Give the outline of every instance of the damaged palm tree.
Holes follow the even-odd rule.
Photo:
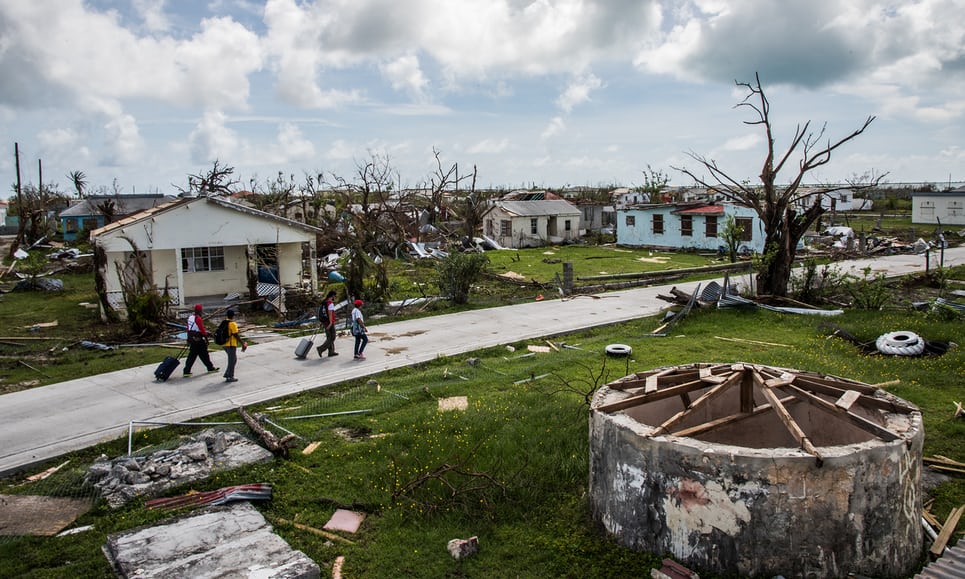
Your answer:
[[[280,438],[260,424],[261,415],[257,415],[253,416],[247,412],[243,406],[238,408],[238,411],[246,425],[257,435],[267,449],[275,455],[287,458],[289,455],[289,450],[295,446],[297,436],[292,433]]]

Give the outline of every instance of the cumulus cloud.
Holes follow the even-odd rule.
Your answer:
[[[135,118],[128,114],[123,114],[110,120],[104,127],[104,145],[103,149],[105,156],[102,162],[107,165],[128,165],[138,160],[143,149],[143,144]]]
[[[226,126],[226,117],[222,111],[208,111],[203,117],[188,137],[190,147],[191,161],[195,164],[207,164],[216,159],[230,159],[239,157],[240,150],[239,146],[240,140],[237,134]]]
[[[382,73],[389,81],[393,89],[409,94],[413,100],[420,102],[427,99],[426,90],[430,83],[420,67],[418,57],[410,54],[401,56],[389,62],[383,63],[379,66]]]

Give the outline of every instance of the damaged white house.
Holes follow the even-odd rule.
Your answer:
[[[100,306],[112,308],[124,318],[126,314],[121,275],[130,275],[134,266],[140,263],[159,292],[165,292],[173,306],[181,306],[234,294],[254,298],[263,297],[280,311],[285,311],[285,292],[291,288],[314,290],[317,286],[317,273],[314,267],[315,241],[320,229],[216,197],[191,197],[177,200],[130,216],[93,231],[91,241],[95,249],[98,283],[106,297]]]
[[[580,237],[581,212],[579,208],[565,200],[553,199],[519,201],[511,200],[499,200],[493,202],[493,209],[486,215],[484,233],[504,247],[513,248],[539,247],[544,245],[577,241]]]

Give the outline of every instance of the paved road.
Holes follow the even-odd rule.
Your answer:
[[[670,286],[655,286],[601,294],[603,298],[578,297],[567,300],[549,300],[372,326],[366,361],[352,360],[350,338],[339,339],[340,357],[319,359],[313,351],[306,360],[297,360],[292,353],[300,338],[288,338],[255,345],[240,355],[236,383],[226,384],[219,374],[195,374],[194,378],[181,378],[180,367],[166,384],[153,381],[154,365],[122,370],[0,396],[0,475],[5,475],[76,450],[126,435],[130,421],[186,421],[387,370],[428,361],[440,356],[456,355],[484,348],[656,315],[668,304],[655,296],[668,293]],[[925,269],[924,256],[902,255],[838,263],[841,270],[870,268],[891,275],[900,275]],[[945,250],[945,266],[965,264],[965,247]],[[694,291],[696,283],[673,284],[685,291]],[[215,352],[216,365],[225,363],[223,354]]]

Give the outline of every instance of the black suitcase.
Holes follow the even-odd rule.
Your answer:
[[[161,363],[154,372],[156,382],[162,382],[166,381],[180,364],[179,358],[184,353],[186,348],[182,348],[176,357],[167,356]]]
[[[179,358],[167,356],[157,368],[154,373],[157,382],[162,382],[166,381],[180,364]]]

